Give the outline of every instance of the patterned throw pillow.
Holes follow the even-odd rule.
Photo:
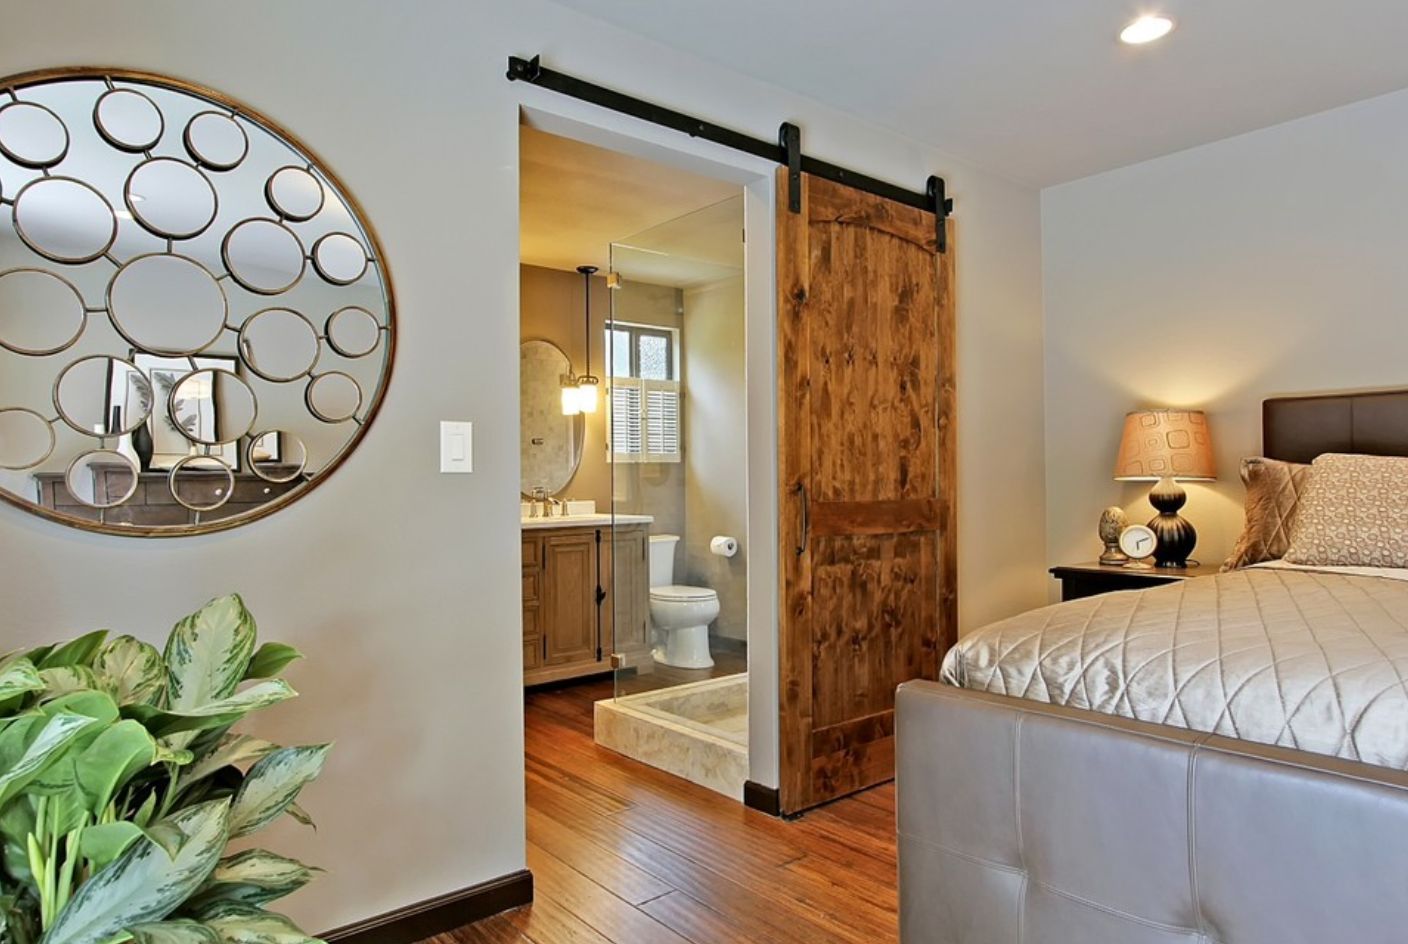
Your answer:
[[[1408,458],[1336,454],[1326,454],[1314,459],[1311,476],[1301,499],[1292,532],[1291,545],[1284,558],[1287,562],[1323,566],[1356,566],[1408,568]]]
[[[1233,550],[1222,566],[1224,572],[1266,561],[1283,559],[1290,544],[1292,528],[1301,497],[1310,478],[1311,465],[1257,457],[1242,459],[1240,474],[1246,488],[1245,527]]]

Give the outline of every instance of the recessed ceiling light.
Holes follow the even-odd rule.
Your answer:
[[[1138,18],[1130,23],[1121,31],[1120,36],[1121,41],[1127,44],[1136,45],[1149,43],[1159,39],[1171,32],[1174,27],[1173,21],[1167,17],[1152,15],[1146,15]]]

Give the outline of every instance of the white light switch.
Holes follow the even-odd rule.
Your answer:
[[[473,471],[472,423],[457,421],[440,421],[440,473],[469,473]]]

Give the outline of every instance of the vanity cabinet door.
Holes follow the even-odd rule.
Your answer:
[[[548,666],[595,660],[598,643],[597,570],[595,533],[546,537],[542,544],[542,578],[540,615],[540,629],[545,640],[543,665]]]
[[[638,655],[649,649],[648,620],[648,531],[644,528],[629,530],[618,529],[613,538],[613,572],[614,650],[624,655]]]
[[[539,620],[540,622],[541,540],[536,536],[532,538],[525,537],[522,542],[522,606],[523,660],[525,672],[541,667],[542,647]]]

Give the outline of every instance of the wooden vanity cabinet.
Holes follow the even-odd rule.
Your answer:
[[[647,526],[623,526],[613,533],[610,528],[554,527],[525,530],[522,534],[522,588],[524,683],[531,685],[611,671],[613,651],[619,655],[623,665],[653,665],[649,657],[648,611]]]

